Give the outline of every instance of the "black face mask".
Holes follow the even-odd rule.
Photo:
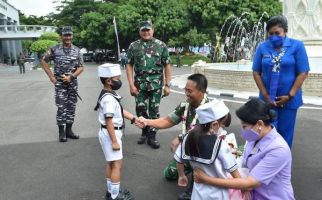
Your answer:
[[[111,80],[112,82],[111,88],[114,90],[117,90],[121,88],[122,84],[121,80]]]

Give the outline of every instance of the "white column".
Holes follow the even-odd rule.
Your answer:
[[[0,40],[0,44],[1,42],[0,46],[1,50],[0,48],[0,62],[3,62],[4,54],[4,41],[2,40]],[[4,21],[4,16],[0,15],[0,26],[5,24]]]
[[[22,41],[17,39],[16,41],[15,39],[15,45],[16,53],[19,57],[20,53],[21,51],[22,53]],[[14,23],[14,25],[16,25],[17,27],[18,24],[16,20]],[[18,31],[16,26],[15,29],[17,31]]]
[[[16,46],[15,41],[15,40],[9,40],[9,46],[10,50],[9,50],[11,59],[17,60]],[[15,25],[14,24],[12,20],[8,20],[7,24],[13,26],[11,25]],[[11,26],[10,31],[13,32],[14,28],[12,27]],[[10,63],[11,65],[11,61],[10,59]]]
[[[15,40],[16,50],[16,51],[19,56],[20,52],[22,52],[22,40]]]
[[[10,45],[9,40],[3,40],[1,41],[2,43],[2,52],[3,58],[7,57],[10,57],[10,49]],[[8,21],[6,16],[3,16],[5,17],[1,19],[1,24],[3,25],[7,25]],[[9,63],[10,65],[10,58],[9,59],[8,65]]]

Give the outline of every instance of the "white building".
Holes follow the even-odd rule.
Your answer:
[[[30,39],[34,40],[40,37],[43,33],[48,32],[55,32],[57,28],[52,26],[32,25],[20,25],[19,20],[19,15],[18,10],[8,3],[7,0],[0,0],[0,63],[6,60],[9,64],[11,61],[11,59],[17,60],[17,58],[22,51],[22,47],[21,40]]]
[[[5,33],[4,34],[5,25],[9,25],[8,27],[8,31],[9,31],[14,28],[10,25],[19,25],[19,17],[18,10],[11,5],[5,0],[0,0],[0,52],[0,62],[3,62],[5,58],[6,58],[10,60],[11,58],[16,59],[19,54],[22,50],[21,40],[17,39],[9,39],[11,38],[6,39],[2,39]]]

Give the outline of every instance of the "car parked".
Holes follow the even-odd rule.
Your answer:
[[[84,52],[83,57],[84,62],[90,62],[94,61],[94,54],[92,53],[85,53]]]

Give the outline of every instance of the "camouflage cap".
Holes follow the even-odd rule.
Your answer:
[[[69,34],[73,34],[72,27],[70,26],[66,26],[62,28],[61,33],[63,35]]]
[[[144,29],[150,29],[148,30],[152,29],[152,22],[150,21],[144,21],[140,23],[140,31]]]

